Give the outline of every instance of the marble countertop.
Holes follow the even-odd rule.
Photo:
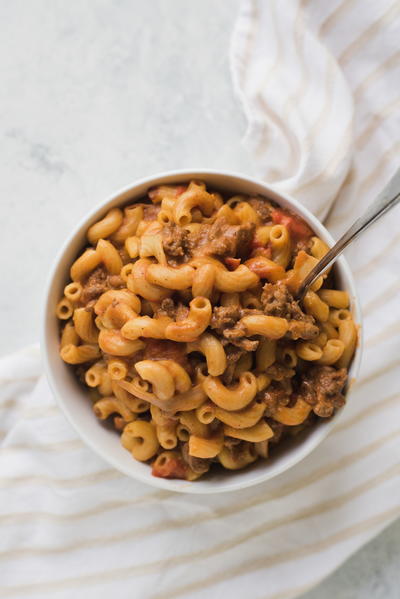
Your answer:
[[[245,130],[245,118],[232,90],[227,53],[231,31],[239,1],[217,2],[210,0],[151,0],[94,0],[89,3],[15,0],[1,3],[0,74],[2,85],[0,100],[0,128],[2,155],[0,166],[0,194],[2,212],[0,313],[1,317],[0,356],[36,341],[39,336],[43,290],[50,266],[61,244],[71,228],[91,207],[116,190],[143,176],[175,168],[209,167],[252,173],[252,163],[240,142]],[[362,599],[367,596],[376,599],[394,599],[399,597],[400,524],[397,523],[357,554],[316,589],[305,595],[304,599]]]

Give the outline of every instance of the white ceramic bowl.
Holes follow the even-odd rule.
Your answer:
[[[67,281],[70,266],[85,244],[85,235],[89,226],[103,216],[110,208],[131,202],[144,196],[149,188],[161,183],[173,183],[194,178],[204,180],[209,188],[225,190],[233,193],[260,194],[299,214],[328,245],[333,245],[333,239],[324,227],[311,213],[289,196],[276,193],[266,184],[246,176],[209,170],[185,170],[166,173],[143,179],[98,205],[71,233],[56,259],[46,291],[42,345],[46,372],[51,387],[65,415],[84,441],[107,462],[127,475],[154,486],[179,492],[198,493],[213,493],[231,491],[251,486],[272,478],[292,467],[315,449],[334,427],[343,410],[337,413],[332,419],[321,421],[304,435],[285,444],[267,461],[261,460],[242,471],[219,471],[195,482],[157,478],[152,476],[149,465],[137,461],[121,446],[119,435],[103,427],[92,412],[92,408],[83,388],[79,385],[72,369],[59,358],[59,323],[55,315],[55,308]],[[349,292],[352,300],[351,306],[355,321],[360,325],[361,313],[351,272],[344,258],[340,258],[335,265],[339,286]],[[361,342],[359,342],[349,373],[349,380],[353,382],[357,375],[361,353]]]

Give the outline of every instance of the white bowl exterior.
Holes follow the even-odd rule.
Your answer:
[[[150,467],[133,459],[128,451],[121,446],[119,436],[102,426],[95,417],[85,391],[78,382],[72,369],[59,358],[59,322],[55,315],[55,308],[69,277],[70,266],[85,244],[87,229],[109,209],[143,197],[149,188],[158,184],[179,182],[191,179],[202,179],[212,188],[247,194],[260,194],[299,214],[322,240],[331,246],[334,240],[322,224],[307,210],[291,197],[277,193],[269,186],[252,178],[238,174],[208,170],[183,170],[161,174],[141,180],[99,205],[77,225],[60,251],[50,276],[46,292],[42,341],[45,369],[49,383],[61,408],[70,422],[85,442],[106,461],[127,475],[153,486],[174,491],[201,494],[231,491],[251,486],[272,478],[292,467],[317,447],[337,423],[345,408],[341,410],[331,419],[322,421],[301,440],[292,442],[267,461],[259,461],[242,471],[217,472],[195,482],[157,478],[152,476]],[[341,257],[337,262],[336,271],[339,285],[350,293],[353,316],[357,324],[361,326],[361,312],[352,275],[345,259]],[[349,380],[352,385],[358,373],[362,347],[360,338],[349,372]],[[346,394],[349,401],[350,388]]]

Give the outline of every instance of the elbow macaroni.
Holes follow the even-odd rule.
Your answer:
[[[234,387],[230,388],[226,387],[218,377],[208,376],[203,383],[203,387],[208,397],[219,407],[229,411],[234,411],[242,409],[250,403],[254,398],[257,392],[257,384],[255,376],[250,372],[241,374],[239,382]]]
[[[196,342],[189,344],[188,351],[200,351],[205,356],[207,365],[208,373],[213,376],[219,376],[226,370],[227,361],[225,351],[221,342],[213,335],[209,333],[203,333]]]
[[[210,322],[212,309],[210,301],[206,298],[200,297],[196,297],[189,304],[190,308],[188,317],[186,319],[168,324],[165,330],[165,335],[167,339],[179,342],[189,342],[194,340],[204,332]]]
[[[119,228],[121,224],[123,219],[123,215],[122,211],[118,208],[112,208],[107,214],[104,218],[93,225],[89,229],[87,235],[88,241],[93,245],[101,239],[107,238]]]
[[[226,293],[232,293],[245,291],[258,283],[259,279],[258,275],[251,271],[247,266],[243,264],[238,267],[235,271],[229,271],[219,268],[216,270],[215,277],[215,286],[217,290]]]

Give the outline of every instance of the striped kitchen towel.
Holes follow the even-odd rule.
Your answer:
[[[304,462],[270,482],[231,494],[212,496],[189,496],[154,490],[117,472],[92,453],[77,437],[56,406],[41,372],[38,347],[32,347],[0,361],[0,526],[0,598],[65,599],[73,597],[138,599],[213,598],[291,599],[315,585],[400,513],[400,398],[398,369],[400,364],[400,313],[399,290],[400,255],[399,212],[398,208],[385,217],[347,253],[356,277],[364,309],[366,347],[360,378],[345,415],[333,433]],[[245,142],[261,177],[298,198],[339,235],[370,202],[397,168],[400,149],[397,137],[400,122],[399,71],[400,2],[353,0],[322,2],[316,0],[244,0],[232,38],[231,61],[233,80],[249,122]]]

